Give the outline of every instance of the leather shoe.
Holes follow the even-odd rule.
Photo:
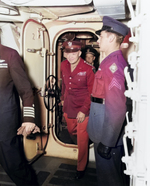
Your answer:
[[[84,175],[84,171],[76,171],[75,179],[81,179]]]

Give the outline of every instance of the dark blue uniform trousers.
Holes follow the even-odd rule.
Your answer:
[[[107,160],[101,157],[97,152],[97,148],[98,144],[96,143],[94,143],[95,156],[96,160],[96,168],[97,174],[98,186],[128,186],[129,184],[129,177],[124,174],[123,171],[125,167],[123,166],[126,166],[122,163],[121,159],[123,154],[123,145],[115,147],[117,148],[112,148],[111,155],[112,155],[111,159]]]
[[[11,139],[12,140],[0,141],[0,163],[8,175],[17,186],[26,186],[30,185],[31,186],[38,185],[35,172],[33,170],[27,162],[24,155],[23,151],[23,147],[21,139],[21,136],[16,136]]]

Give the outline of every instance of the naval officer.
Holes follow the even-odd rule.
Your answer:
[[[22,135],[26,136],[32,132],[39,132],[39,128],[35,125],[34,120],[34,109],[33,100],[34,100],[31,86],[27,76],[25,72],[25,67],[23,62],[17,51],[8,47],[4,46],[0,44],[0,163],[8,175],[17,186],[38,185],[37,181],[36,176],[32,168],[28,165],[23,152]],[[23,109],[23,115],[22,126],[21,123],[20,106],[20,102],[19,95],[22,101]]]

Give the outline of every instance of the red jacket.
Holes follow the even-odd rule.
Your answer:
[[[83,112],[87,116],[89,115],[90,103],[91,103],[90,98],[92,90],[94,78],[93,66],[90,65],[85,61],[81,58],[77,66],[73,72],[71,72],[70,64],[67,59],[61,63],[62,86],[62,92],[61,100],[65,100],[64,101],[63,111],[67,114],[69,118],[76,118],[77,114],[79,111]]]

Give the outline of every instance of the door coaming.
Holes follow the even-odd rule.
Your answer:
[[[45,24],[49,32],[50,39],[51,41],[50,45],[51,51],[52,51],[57,54],[53,56],[51,56],[52,61],[51,59],[52,64],[55,64],[55,70],[54,74],[57,78],[59,87],[61,87],[61,78],[59,72],[60,74],[60,65],[63,57],[62,46],[62,42],[65,40],[60,39],[60,36],[64,34],[69,32],[78,34],[81,33],[91,32],[94,36],[96,29],[97,31],[101,25],[102,27],[102,24],[94,22],[83,23],[79,22],[67,22],[57,21],[53,21],[53,24],[48,23],[48,22]],[[77,159],[78,153],[77,145],[65,143],[58,139],[58,137],[55,132],[55,127],[51,128],[50,129],[50,134],[48,142],[46,150],[47,155],[72,159]],[[89,153],[90,155],[90,160],[93,161],[94,159],[94,152],[92,146]],[[56,113],[51,113],[53,114],[53,118],[56,119],[55,114]],[[55,122],[55,126],[57,121],[58,120],[52,120]],[[88,38],[86,38],[81,38],[81,40],[84,40]],[[59,56],[59,57],[56,56],[60,55]]]

